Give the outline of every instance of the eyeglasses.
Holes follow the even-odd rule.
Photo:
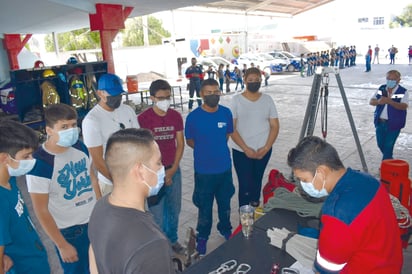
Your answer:
[[[160,96],[153,96],[160,101],[166,100],[170,100],[171,98],[171,96],[164,96],[166,97]]]
[[[123,123],[119,123],[119,125],[121,129],[125,129],[125,125]]]

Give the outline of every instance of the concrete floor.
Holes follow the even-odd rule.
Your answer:
[[[376,145],[373,121],[373,107],[368,105],[369,98],[377,87],[385,82],[385,73],[392,68],[400,71],[402,75],[402,80],[401,84],[411,91],[412,87],[412,67],[404,64],[396,65],[381,64],[373,65],[371,72],[365,73],[363,64],[350,68],[344,69],[339,72],[346,93],[369,172],[378,179],[381,155]],[[263,87],[261,91],[271,95],[275,102],[279,113],[280,121],[280,133],[273,147],[273,153],[266,170],[265,181],[270,170],[276,168],[288,176],[291,172],[286,163],[287,152],[297,143],[300,133],[308,99],[313,81],[313,77],[300,77],[298,73],[287,73],[271,76],[268,87]],[[331,73],[329,87],[328,122],[328,131],[327,140],[336,147],[345,165],[362,171],[363,167],[358,153],[336,81],[335,76]],[[196,228],[197,218],[197,211],[191,200],[193,189],[193,162],[192,149],[186,146],[181,164],[183,180],[182,209],[180,217],[179,233],[180,241],[183,245],[186,235],[186,230],[190,227]],[[411,114],[408,115],[406,128],[402,130],[394,151],[394,157],[412,163],[412,121]],[[49,252],[50,260],[54,274],[62,273],[52,245],[39,226],[38,226]],[[217,214],[215,209],[214,216],[214,224],[208,245],[208,253],[225,241],[218,234],[216,227]],[[412,267],[412,246],[404,251],[404,269],[402,273],[411,273]],[[232,224],[235,228],[239,221],[237,210],[237,193],[232,200]],[[229,105],[235,91],[221,97],[221,104]],[[31,208],[23,178],[19,182],[27,204]],[[316,124],[314,135],[322,136],[319,120]],[[187,104],[183,108],[182,114],[185,118],[188,113]],[[233,172],[234,183],[237,187],[237,173]],[[187,91],[183,90],[184,99],[187,103]],[[408,173],[412,178],[412,168]],[[131,98],[136,101],[139,97]],[[412,98],[410,93],[410,103]]]

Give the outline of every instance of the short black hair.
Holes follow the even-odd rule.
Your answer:
[[[76,111],[73,107],[66,104],[61,103],[59,104],[52,104],[47,107],[44,112],[44,115],[46,126],[53,128],[55,124],[59,121],[64,120],[77,120],[78,116]]]
[[[246,79],[249,75],[254,74],[259,75],[257,76],[261,77],[261,70],[259,68],[255,67],[251,67],[247,69],[246,70],[244,75],[244,79]]]
[[[219,84],[216,80],[212,78],[208,78],[208,79],[203,80],[201,86],[201,90],[203,90],[204,86],[219,86]]]
[[[169,83],[166,80],[160,79],[153,81],[150,86],[149,91],[150,89],[150,94],[151,96],[155,96],[158,91],[161,90],[167,90],[171,91],[171,87]]]
[[[20,150],[25,149],[31,149],[35,150],[38,146],[39,138],[35,131],[27,126],[21,123],[15,121],[9,120],[0,120],[0,152],[4,153],[8,153],[10,156],[14,157]]]
[[[330,144],[320,138],[316,136],[309,136],[304,138],[298,143],[296,147],[291,149],[289,152],[287,160],[288,164],[292,169],[299,169],[309,171],[314,175],[316,170],[319,165],[324,165],[334,170],[338,170],[344,167],[335,148]]]
[[[152,157],[153,153],[154,136],[150,130],[141,128],[129,128],[120,130],[112,134],[108,139],[105,154],[105,161],[113,180],[122,180],[133,166],[138,162],[145,163]]]

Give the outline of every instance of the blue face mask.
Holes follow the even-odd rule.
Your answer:
[[[64,130],[59,131],[58,133],[59,137],[59,142],[58,140],[57,145],[64,147],[69,147],[73,145],[78,141],[79,135],[79,130],[76,126],[75,128],[71,128]]]
[[[19,163],[19,164],[18,168],[15,169],[8,165],[8,171],[10,176],[19,176],[24,175],[31,171],[33,168],[36,162],[36,159],[18,160],[13,159],[10,155],[10,158],[14,161]]]
[[[306,193],[312,197],[316,198],[320,198],[324,197],[328,195],[328,193],[324,187],[325,185],[325,180],[324,182],[321,190],[317,190],[314,186],[313,182],[317,174],[317,170],[311,182],[306,182],[300,181],[300,183],[303,189]]]
[[[397,85],[397,81],[395,80],[387,80],[386,87],[387,85],[387,87],[392,89],[393,88]]]
[[[164,184],[165,173],[165,169],[163,165],[162,168],[156,172],[149,168],[145,165],[142,165],[151,172],[157,175],[157,182],[155,186],[153,187],[148,184],[144,181],[143,182],[149,189],[149,197],[157,195],[160,190]]]

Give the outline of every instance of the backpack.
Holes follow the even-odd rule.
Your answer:
[[[270,198],[274,196],[274,191],[279,187],[283,187],[287,189],[292,192],[295,189],[296,185],[285,178],[282,173],[275,169],[272,169],[269,174],[268,181],[264,186],[262,191],[264,200],[264,204],[266,204],[269,199]]]

